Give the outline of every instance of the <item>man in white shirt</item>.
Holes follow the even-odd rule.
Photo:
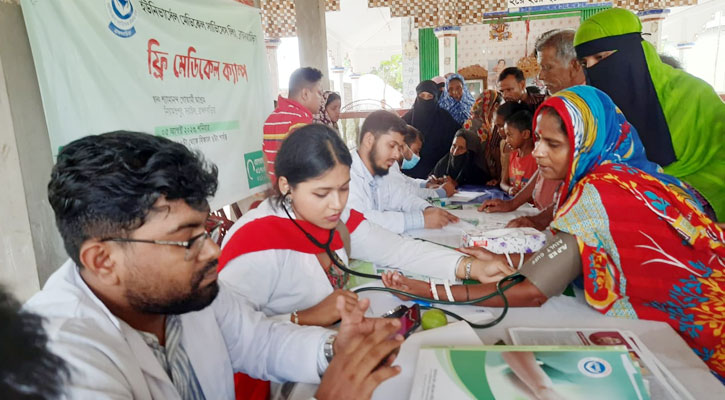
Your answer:
[[[458,218],[444,210],[434,207],[411,192],[408,186],[386,176],[392,166],[401,157],[401,149],[404,145],[404,136],[407,130],[407,125],[399,116],[381,109],[370,114],[363,123],[358,148],[351,151],[352,157],[350,193],[348,203],[350,207],[361,212],[370,220],[394,232],[399,233],[415,229],[430,228],[440,228],[453,222],[457,222]]]
[[[369,397],[377,384],[400,371],[386,364],[374,370],[403,340],[396,332],[400,323],[364,318],[367,301],[348,309],[337,299],[343,322],[336,337],[332,331],[270,320],[252,308],[244,297],[217,280],[218,245],[211,239],[218,227],[207,233],[208,199],[217,189],[217,169],[182,145],[163,138],[134,132],[115,132],[82,138],[62,148],[48,187],[49,199],[70,260],[51,276],[43,289],[26,303],[25,308],[45,317],[50,349],[67,362],[71,375],[64,392],[71,399],[133,398],[140,399],[234,399],[233,372],[243,372],[258,379],[320,383],[317,399],[337,399],[353,394]]]

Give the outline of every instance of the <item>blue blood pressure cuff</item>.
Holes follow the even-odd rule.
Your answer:
[[[582,265],[576,237],[567,233],[559,232],[555,234],[548,232],[546,244],[527,261],[522,266],[519,272],[538,288],[548,298],[559,295],[565,290],[568,285],[582,273]]]

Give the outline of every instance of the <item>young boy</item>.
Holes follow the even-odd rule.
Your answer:
[[[506,145],[504,127],[506,118],[519,111],[528,110],[528,106],[514,102],[506,102],[498,107],[495,112],[494,127],[491,135],[486,144],[487,151],[485,156],[489,159],[493,159],[493,163],[489,165],[489,173],[492,179],[485,184],[492,186],[499,186],[500,182],[508,182],[508,166],[510,155],[510,148]]]
[[[531,132],[532,126],[532,114],[528,111],[518,111],[506,118],[504,128],[506,136],[506,143],[511,148],[511,152],[507,170],[508,179],[502,179],[500,188],[512,196],[522,189],[524,185],[528,182],[537,170],[537,164],[532,154],[534,147],[534,140]]]

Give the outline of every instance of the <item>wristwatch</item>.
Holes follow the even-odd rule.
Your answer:
[[[323,347],[323,352],[329,364],[334,356],[334,346],[333,346],[337,336],[337,334],[331,334],[326,340]]]

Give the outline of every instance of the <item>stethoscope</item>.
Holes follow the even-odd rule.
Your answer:
[[[403,291],[386,287],[366,287],[355,289],[354,292],[359,293],[369,291],[376,291],[392,293],[408,297],[425,309],[436,309],[458,320],[467,322],[472,328],[481,329],[493,327],[502,321],[508,312],[509,306],[508,300],[504,292],[513,286],[525,280],[525,277],[518,272],[507,276],[497,282],[495,291],[485,296],[464,301],[453,301],[438,299],[430,299]],[[453,312],[440,308],[434,307],[433,304],[457,305],[472,305],[495,297],[496,296],[501,296],[503,303],[502,312],[498,317],[488,323],[480,324],[471,322]],[[382,280],[382,276],[373,274],[369,274],[356,271],[349,269],[335,251],[331,250],[331,245],[336,229],[330,229],[328,239],[326,243],[322,243],[303,228],[290,214],[284,202],[288,194],[284,194],[281,205],[290,220],[315,246],[325,251],[337,268],[348,274],[371,279]]]

